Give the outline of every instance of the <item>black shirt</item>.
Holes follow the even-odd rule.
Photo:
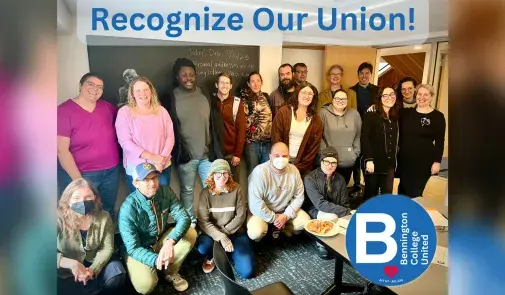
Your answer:
[[[385,131],[386,152],[388,160],[389,167],[393,167],[392,168],[396,167],[396,151],[398,136],[398,126],[396,121],[394,122],[391,121],[386,119],[383,119],[383,120]]]

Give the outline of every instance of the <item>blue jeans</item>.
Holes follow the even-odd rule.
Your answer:
[[[159,177],[159,182],[160,186],[170,186],[171,174],[171,166],[170,166],[165,169],[162,172]],[[134,185],[133,184],[133,177],[127,174],[126,173],[127,182],[130,192],[134,192],[136,189]]]
[[[256,166],[263,163],[267,162],[269,159],[269,155],[271,150],[271,146],[272,146],[270,141],[265,141],[261,142],[255,142],[247,143],[244,150],[248,168],[248,176]]]
[[[239,234],[235,234],[228,236],[232,243],[234,248],[233,252],[229,253],[228,254],[234,262],[237,273],[243,278],[252,278],[254,274],[254,251],[250,240],[246,232],[244,232]],[[207,256],[207,260],[213,258],[213,246],[214,240],[209,236],[203,233],[197,238],[196,246],[200,254]]]
[[[178,172],[180,184],[180,198],[181,202],[189,215],[191,219],[191,222],[196,224],[197,219],[194,213],[194,189],[196,177],[197,171],[202,182],[202,187],[205,188],[206,187],[205,180],[209,175],[210,171],[210,166],[211,164],[207,158],[199,159],[201,160],[195,159],[191,160],[187,163],[178,166]]]
[[[94,186],[98,189],[104,209],[109,212],[114,222],[115,218],[114,209],[118,193],[119,179],[119,165],[112,168],[104,170],[91,172],[85,172],[81,173],[83,178],[92,182]],[[66,187],[70,184],[72,180],[68,174],[59,165],[58,174],[58,182],[59,198]]]

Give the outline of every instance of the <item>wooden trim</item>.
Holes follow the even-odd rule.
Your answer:
[[[324,51],[325,50],[325,46],[303,46],[287,45],[283,45],[282,48],[285,49],[302,49],[313,50],[317,50]]]

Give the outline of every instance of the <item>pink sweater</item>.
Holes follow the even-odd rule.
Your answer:
[[[123,164],[128,175],[131,175],[136,166],[140,163],[147,161],[139,156],[145,151],[163,156],[167,156],[169,160],[164,168],[170,166],[171,153],[174,146],[174,134],[172,121],[167,111],[164,107],[160,106],[158,110],[157,114],[141,115],[132,113],[130,107],[126,105],[119,109],[115,124],[118,140],[123,150]]]

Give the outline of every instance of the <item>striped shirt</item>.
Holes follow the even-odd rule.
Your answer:
[[[244,224],[246,217],[246,201],[239,186],[236,189],[230,192],[223,192],[218,195],[210,193],[207,187],[200,194],[198,209],[197,214],[200,227],[203,232],[211,237],[216,241],[220,241],[227,236],[236,233]]]

